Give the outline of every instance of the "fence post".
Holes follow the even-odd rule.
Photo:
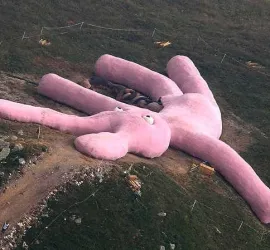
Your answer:
[[[191,211],[192,212],[197,202],[197,200],[195,200],[192,206]]]
[[[80,30],[81,30],[84,23],[83,21],[80,26]]]
[[[221,65],[222,64],[226,56],[226,53],[225,53],[221,61]]]
[[[43,27],[42,27],[40,32],[40,36],[44,35],[43,34]]]
[[[241,231],[240,230],[243,224],[243,221],[242,221],[237,231]]]
[[[25,30],[24,32],[21,40],[23,40],[25,37]]]
[[[152,35],[152,39],[154,37],[156,30],[156,28],[154,28]]]

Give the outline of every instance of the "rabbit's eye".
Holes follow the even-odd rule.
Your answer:
[[[124,110],[122,108],[118,107],[117,106],[114,110],[114,111],[118,111],[122,112]]]
[[[143,115],[143,119],[151,125],[155,124],[154,123],[154,118],[153,117],[149,115],[145,115],[144,117]]]

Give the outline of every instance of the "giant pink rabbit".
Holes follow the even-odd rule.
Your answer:
[[[167,149],[169,144],[174,147],[209,162],[227,179],[249,204],[260,220],[264,223],[270,223],[270,192],[253,170],[234,150],[223,142],[219,140],[222,130],[221,114],[211,91],[195,66],[189,58],[182,56],[176,56],[169,61],[167,69],[170,79],[137,64],[105,54],[96,62],[96,74],[109,80],[123,84],[142,92],[157,100],[161,98],[164,108],[158,113],[120,103],[112,99],[81,87],[54,74],[45,75],[41,80],[38,89],[39,93],[92,115],[97,114],[89,117],[81,117],[65,115],[52,110],[14,103],[4,100],[0,100],[0,117],[25,122],[34,122],[72,133],[79,136],[75,141],[76,148],[80,151],[94,157],[113,160],[124,156],[128,151],[151,158],[159,156]]]

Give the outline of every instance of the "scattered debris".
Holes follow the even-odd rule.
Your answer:
[[[18,143],[16,143],[12,149],[12,152],[15,152],[23,150],[23,148],[24,148],[22,144]]]
[[[141,181],[139,179],[136,175],[132,175],[128,174],[128,176],[126,178],[129,185],[131,189],[136,195],[141,196]]]
[[[102,183],[103,181],[104,176],[103,172],[101,168],[98,168],[96,173],[96,177],[99,179],[99,183]]]
[[[35,156],[30,160],[35,166],[37,163],[38,159],[39,158]]]
[[[172,243],[170,243],[170,248],[171,250],[175,250],[176,245]]]
[[[37,221],[37,217],[31,217],[25,216],[23,219],[9,230],[9,234],[4,236],[2,241],[0,241],[0,247],[2,247],[1,249],[13,249],[17,247],[18,242],[20,242],[25,234],[27,229],[31,228],[31,224],[35,221]],[[10,248],[3,248],[4,245],[12,247],[11,246],[11,245],[14,247]],[[28,249],[25,243],[24,245],[24,249]]]
[[[215,229],[217,233],[222,234],[222,233],[218,228],[214,226]]]
[[[25,159],[24,158],[20,158],[19,161],[20,166],[21,165],[25,165],[26,163]]]
[[[45,217],[49,217],[49,214],[48,213],[44,213],[40,216]]]
[[[129,175],[132,169],[133,165],[132,163],[127,171],[126,169],[123,173],[126,175]]]
[[[62,178],[64,179],[63,184],[50,192],[39,204],[36,210],[32,211],[31,216],[26,216],[18,223],[10,229],[9,228],[8,234],[4,236],[2,242],[0,239],[0,249],[10,249],[9,243],[13,245],[13,249],[18,244],[23,244],[23,238],[29,228],[30,228],[34,225],[38,225],[41,221],[38,219],[41,217],[50,217],[50,210],[48,207],[48,199],[57,199],[56,192],[67,192],[67,186],[64,184],[69,183],[75,185],[83,181],[91,182],[95,180],[100,180],[101,175],[103,179],[108,175],[111,170],[113,165],[110,163],[106,163],[102,162],[100,166],[97,169],[87,165],[82,167],[79,171],[72,171],[64,174]],[[70,220],[79,225],[82,223],[82,219],[74,214],[69,217]],[[40,244],[39,239],[35,239],[35,244]],[[64,217],[64,221],[66,221],[68,217]],[[45,229],[49,229],[48,225]],[[95,196],[92,193],[91,196]],[[27,247],[25,244],[25,250]],[[2,248],[5,246],[7,248]]]
[[[27,250],[29,247],[25,241],[24,241],[22,245],[23,249],[26,249]]]
[[[157,214],[159,215],[158,216],[162,217],[166,217],[167,214],[165,212],[161,212]]]
[[[19,130],[18,133],[18,135],[23,136],[24,134],[23,130]]]
[[[81,225],[82,219],[80,218],[78,218],[74,220],[75,223],[79,225],[80,223]]]
[[[20,223],[17,223],[17,225],[19,228],[23,228],[23,226],[24,226],[22,222],[18,222]]]
[[[171,42],[167,41],[166,42],[162,42],[158,41],[160,42],[156,42],[154,43],[160,47],[164,47],[163,48],[168,46],[171,45]]]
[[[82,181],[75,181],[75,183],[78,187],[79,186],[84,182]]]
[[[40,45],[45,46],[50,46],[51,44],[52,43],[44,39],[40,39],[39,42]]]
[[[19,140],[18,139],[18,137],[14,135],[9,138],[13,141]]]
[[[0,152],[0,161],[7,158],[10,153],[10,148],[8,147],[3,148]]]
[[[247,67],[254,69],[264,69],[265,67],[257,63],[251,61],[247,61],[249,62],[246,62]]]
[[[81,218],[76,216],[77,215],[72,215],[70,218],[70,220],[75,222],[76,224],[80,225],[82,223],[82,219]]]
[[[5,222],[2,227],[2,230],[1,230],[3,234],[8,228],[9,226],[9,223],[7,222]]]
[[[200,166],[200,170],[203,174],[208,175],[210,176],[214,174],[215,172],[214,168],[213,168],[209,166],[204,163],[200,163],[199,168]]]
[[[0,140],[0,149],[7,148],[10,146],[10,143],[5,141],[1,139]]]
[[[195,170],[200,166],[198,165],[194,163],[193,163],[190,169],[189,168],[189,172],[193,172]]]

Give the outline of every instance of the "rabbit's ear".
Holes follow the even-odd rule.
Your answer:
[[[119,134],[106,132],[101,132],[103,133],[83,135],[75,139],[75,146],[78,151],[87,155],[91,156],[95,158],[109,160],[115,160],[125,156],[128,152],[128,143],[127,138],[124,137]]]
[[[95,65],[95,71],[97,75],[101,77],[109,80],[113,82],[119,83],[125,86],[140,92],[143,94],[148,96],[155,101],[161,96],[172,95],[179,95],[183,93],[171,79],[140,65],[139,64],[106,54],[101,56],[97,61]]]
[[[50,73],[43,76],[40,81],[37,89],[40,94],[59,102],[70,106],[76,109],[86,113],[90,115],[96,114],[105,111],[110,111],[114,110],[118,106],[124,108],[129,108],[132,106],[117,101],[112,98],[106,96],[91,90],[83,87],[71,81],[61,77],[55,74]]]

